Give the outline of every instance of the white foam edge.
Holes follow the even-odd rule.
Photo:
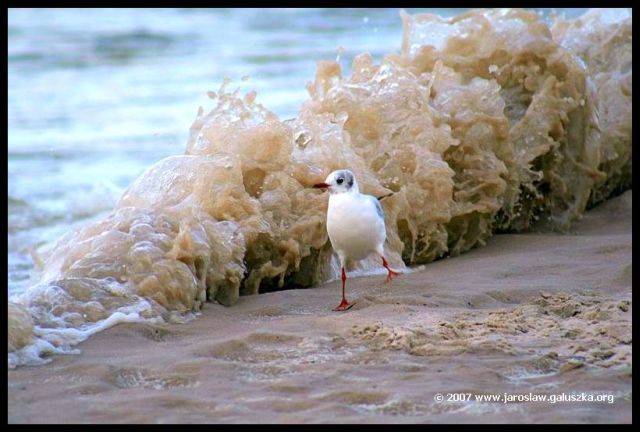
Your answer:
[[[134,305],[116,311],[106,319],[86,325],[79,329],[73,328],[43,328],[38,326],[34,326],[34,335],[32,343],[14,352],[8,353],[8,367],[12,369],[18,366],[27,365],[38,365],[47,363],[52,360],[43,356],[55,354],[80,354],[80,350],[70,348],[84,341],[94,334],[121,323],[145,322],[157,324],[163,321],[161,317],[147,318],[142,317],[139,313],[151,307],[146,300],[141,299],[142,301]],[[133,309],[138,310],[128,312]]]

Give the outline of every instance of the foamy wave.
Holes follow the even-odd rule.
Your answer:
[[[21,348],[8,353],[8,368],[14,368],[20,365],[37,365],[44,364],[50,361],[49,356],[56,354],[79,354],[80,350],[71,348],[84,341],[92,335],[120,323],[131,323],[136,322],[159,323],[165,321],[160,317],[144,318],[143,313],[153,310],[150,304],[146,299],[141,299],[136,304],[122,308],[109,315],[106,319],[80,326],[80,328],[50,328],[35,326],[31,328],[31,335],[21,344],[25,345]],[[9,327],[9,333],[10,346],[12,342],[12,331],[29,329],[32,323],[28,321],[15,324]],[[20,308],[14,303],[10,303],[9,310],[15,310]],[[50,321],[57,321],[54,317]]]

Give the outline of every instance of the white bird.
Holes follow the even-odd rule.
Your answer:
[[[338,170],[331,173],[323,183],[314,184],[314,188],[328,189],[330,193],[327,216],[327,230],[333,248],[339,257],[342,271],[342,301],[333,311],[345,311],[352,307],[354,303],[347,302],[345,294],[346,273],[344,268],[349,260],[358,261],[376,252],[382,259],[382,263],[388,272],[386,282],[390,281],[396,276],[400,274],[390,268],[383,254],[383,248],[386,236],[384,213],[379,200],[389,195],[378,198],[371,195],[361,194],[355,178],[352,172],[348,170]]]

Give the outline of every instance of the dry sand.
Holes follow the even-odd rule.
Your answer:
[[[341,295],[338,281],[316,288],[242,297],[235,307],[206,304],[200,317],[186,324],[161,326],[135,324],[117,325],[80,345],[81,355],[56,356],[48,365],[8,370],[8,419],[10,423],[37,422],[232,422],[270,423],[279,422],[404,422],[632,422],[631,284],[632,262],[632,192],[628,191],[586,213],[571,234],[539,233],[494,236],[485,246],[455,258],[440,260],[384,285],[384,275],[349,279],[348,296],[357,306],[345,313],[331,312]],[[499,394],[614,395],[614,402],[435,402],[435,394]]]

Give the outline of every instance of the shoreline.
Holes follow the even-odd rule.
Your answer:
[[[207,302],[195,321],[169,325],[121,324],[99,333],[77,346],[82,354],[57,356],[46,365],[8,370],[8,419],[10,423],[96,422],[321,423],[506,422],[631,422],[632,346],[631,334],[632,192],[628,191],[589,210],[569,234],[537,233],[495,235],[483,246],[451,259],[441,259],[385,284],[383,275],[348,278],[347,297],[357,303],[349,312],[338,314],[330,310],[340,298],[340,281],[309,289],[288,290],[242,297],[233,308]],[[557,394],[573,392],[615,395],[614,403],[567,402],[554,404],[535,402],[503,403],[435,402],[434,394]]]

